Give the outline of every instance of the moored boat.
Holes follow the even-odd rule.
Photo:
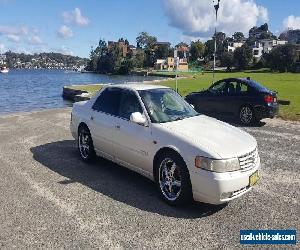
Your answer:
[[[5,67],[1,67],[0,69],[0,73],[8,73],[9,71],[9,69]]]

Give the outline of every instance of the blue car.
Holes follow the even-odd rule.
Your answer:
[[[274,118],[278,113],[278,105],[276,92],[271,91],[249,78],[246,79],[242,78],[229,78],[227,79],[219,80],[206,90],[191,93],[186,96],[186,101],[194,106],[195,110],[201,113],[218,118],[233,118],[238,119],[239,122],[244,125],[250,125],[258,122],[264,118]]]

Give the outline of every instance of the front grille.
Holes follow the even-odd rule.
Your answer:
[[[257,147],[256,149],[238,158],[239,160],[240,166],[242,170],[247,170],[253,168],[257,163],[259,157],[258,154]]]

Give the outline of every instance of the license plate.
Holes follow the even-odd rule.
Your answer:
[[[275,103],[277,102],[277,98],[275,97],[273,100],[274,104]]]
[[[249,184],[250,186],[254,186],[257,182],[259,178],[259,172],[257,171],[253,173],[249,178]]]

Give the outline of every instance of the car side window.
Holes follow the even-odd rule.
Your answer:
[[[238,84],[236,81],[228,81],[226,86],[226,90],[224,91],[226,95],[232,96],[237,94],[238,92],[237,93],[238,86],[237,88]]]
[[[132,113],[137,112],[143,113],[143,110],[141,105],[136,94],[132,91],[128,90],[122,90],[122,93],[119,106],[118,112],[118,116],[129,120]]]
[[[121,93],[121,89],[117,88],[106,88],[100,95],[95,102],[92,107],[92,109],[97,111],[106,113],[112,115],[117,115],[120,101]]]
[[[225,90],[226,84],[226,82],[219,82],[215,84],[209,89],[212,93],[217,94],[223,94]]]
[[[246,95],[250,93],[251,93],[252,90],[251,87],[250,87],[244,83],[240,82],[238,82],[236,88],[236,90],[237,94],[242,95]]]

